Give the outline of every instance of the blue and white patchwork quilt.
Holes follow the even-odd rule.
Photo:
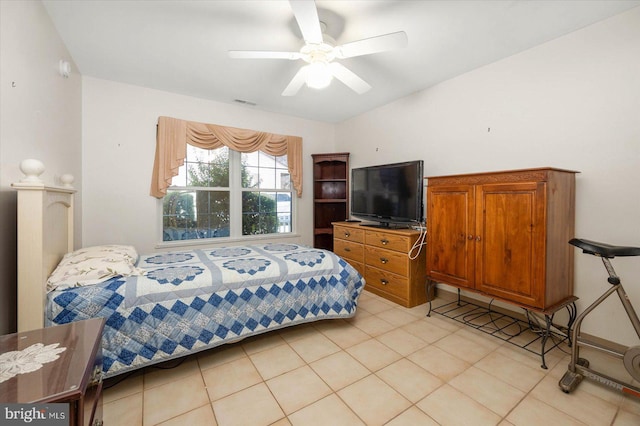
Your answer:
[[[238,340],[270,330],[321,319],[350,317],[355,314],[358,297],[364,286],[364,279],[344,260],[329,251],[292,244],[278,244],[215,248],[162,253],[141,256],[136,266],[144,270],[144,275],[113,278],[100,284],[49,292],[47,300],[47,324],[52,325],[98,317],[106,319],[102,342],[104,374],[108,377]]]

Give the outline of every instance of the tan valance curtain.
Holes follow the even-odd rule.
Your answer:
[[[302,194],[302,137],[282,135],[256,131],[188,121],[168,117],[159,117],[158,122],[156,151],[151,186],[151,195],[157,198],[164,197],[173,177],[177,175],[179,167],[183,165],[186,155],[186,143],[204,149],[215,149],[224,146],[239,152],[254,152],[259,150],[271,155],[278,156],[287,155],[288,167],[293,186],[300,198]]]

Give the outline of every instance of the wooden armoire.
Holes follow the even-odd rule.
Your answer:
[[[573,292],[573,247],[567,243],[574,235],[575,197],[575,171],[547,168],[532,169],[449,176],[429,177],[427,189],[427,276],[432,280],[479,293],[524,307],[545,311],[569,299]]]

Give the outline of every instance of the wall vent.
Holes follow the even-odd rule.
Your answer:
[[[234,99],[234,102],[239,103],[244,105],[255,106],[256,106],[256,103],[250,101],[239,99]]]

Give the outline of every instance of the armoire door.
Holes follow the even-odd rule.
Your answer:
[[[427,187],[427,236],[428,240],[427,251],[427,274],[431,279],[463,287],[474,288],[474,269],[475,255],[474,232],[475,228],[474,187],[469,185],[453,185],[447,186]]]
[[[530,306],[544,306],[545,272],[545,182],[523,182],[521,183],[487,184],[476,186],[476,236],[475,240],[476,258],[476,289],[488,294]]]

